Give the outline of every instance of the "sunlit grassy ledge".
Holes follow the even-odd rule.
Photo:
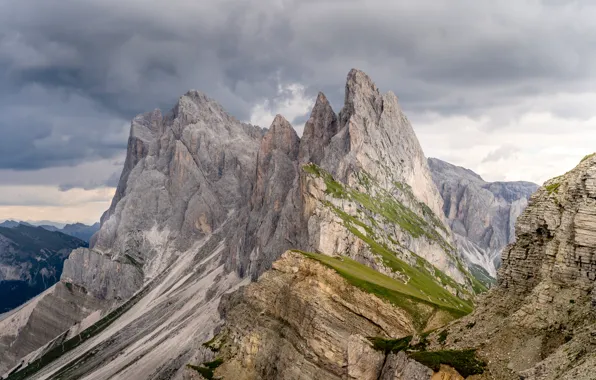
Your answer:
[[[321,254],[299,251],[295,251],[332,269],[354,286],[388,301],[394,305],[403,309],[411,315],[414,323],[418,329],[423,329],[431,314],[422,306],[427,305],[434,309],[444,311],[450,315],[452,319],[458,318],[470,313],[473,309],[471,304],[454,296],[443,288],[432,281],[425,280],[423,275],[419,274],[409,282],[405,283],[380,273],[369,267],[347,257],[333,257]],[[414,274],[413,268],[410,274]]]
[[[400,245],[395,239],[380,223],[397,226],[414,238],[424,238],[439,244],[466,277],[468,284],[476,295],[489,289],[464,268],[456,254],[455,250],[438,231],[446,232],[448,231],[441,221],[424,203],[417,200],[407,184],[394,183],[396,189],[413,205],[421,211],[421,217],[393,195],[384,189],[367,173],[362,171],[355,174],[362,191],[348,186],[334,179],[332,175],[313,163],[303,166],[303,171],[324,181],[326,188],[325,193],[333,199],[348,201],[358,206],[355,214],[346,212],[329,201],[323,199],[322,204],[336,214],[343,222],[344,227],[367,244],[372,252],[382,259],[383,264],[393,271],[413,280],[414,285],[419,285],[420,289],[435,288],[427,282],[439,284],[439,288],[448,287],[471,300],[473,295],[467,290],[429,262],[415,253]]]

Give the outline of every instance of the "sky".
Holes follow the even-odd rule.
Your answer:
[[[280,112],[301,132],[319,90],[325,93],[337,111],[341,109],[346,75],[352,67],[366,71],[382,90],[396,93],[427,154],[472,169],[489,181],[529,180],[539,184],[574,167],[583,156],[596,150],[596,92],[593,70],[596,65],[596,4],[590,1],[554,0],[175,0],[0,0],[0,219],[15,219],[95,222],[108,207],[123,164],[130,121],[137,114],[157,108],[169,110],[186,90],[197,89],[217,100],[236,118],[266,127]]]

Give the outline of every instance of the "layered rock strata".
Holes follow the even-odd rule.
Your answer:
[[[548,181],[531,197],[529,205],[518,219],[516,226],[516,241],[503,251],[503,264],[500,270],[498,287],[482,300],[474,313],[456,322],[445,331],[447,338],[444,345],[451,348],[474,347],[489,361],[489,371],[483,378],[539,380],[572,379],[593,379],[596,362],[596,309],[594,305],[596,270],[596,183],[596,158],[588,155],[576,168],[561,176]]]

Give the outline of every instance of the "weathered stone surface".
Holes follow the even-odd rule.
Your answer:
[[[483,299],[473,314],[451,325],[448,330],[447,348],[477,348],[481,356],[487,360],[489,370],[482,378],[541,380],[569,379],[586,380],[594,378],[593,367],[596,362],[596,314],[592,306],[596,272],[594,256],[596,241],[592,233],[596,219],[593,186],[596,180],[596,158],[592,156],[585,159],[574,169],[563,175],[546,182],[530,199],[530,204],[518,219],[516,226],[516,241],[504,250],[498,286]]]
[[[337,117],[326,97],[323,93],[319,93],[309,119],[305,125],[300,147],[300,163],[306,163],[311,162],[319,165],[324,157],[326,148],[329,144],[332,138],[338,131],[338,122]]]
[[[151,277],[169,263],[162,254],[166,247],[172,250],[185,251],[195,241],[209,235],[224,222],[232,210],[246,209],[252,189],[255,185],[256,159],[262,136],[258,128],[243,124],[226,113],[219,104],[198,91],[190,91],[181,97],[172,111],[165,115],[158,111],[141,115],[133,120],[126,162],[116,195],[110,208],[102,218],[102,226],[91,247],[115,257],[127,255],[144,266],[145,276]]]
[[[440,370],[432,375],[431,380],[464,380],[464,377],[459,374],[456,370],[450,367],[445,365],[441,365]]]
[[[498,268],[501,262],[501,253],[504,247],[515,240],[514,227],[517,218],[527,206],[530,196],[537,190],[538,185],[527,182],[487,182],[471,170],[456,166],[434,158],[429,158],[428,162],[435,182],[444,201],[443,211],[449,222],[451,228],[454,233],[458,251],[469,266],[476,265],[482,267],[491,277],[496,278]]]
[[[292,247],[302,246],[299,241],[301,212],[301,201],[298,184],[299,180],[298,153],[300,145],[300,140],[292,126],[281,115],[277,115],[269,129],[262,139],[257,158],[256,186],[252,195],[250,219],[245,245],[248,252],[244,256],[246,260],[250,260],[250,266],[249,271],[254,279],[265,270],[270,268],[272,262],[279,257],[280,253]]]
[[[73,251],[65,262],[61,282],[77,286],[87,293],[100,300],[112,300],[123,301],[131,297],[140,288],[143,283],[143,278],[142,269],[136,265],[130,262],[121,262],[113,260],[108,256],[93,250],[84,248],[80,248]]]
[[[427,380],[431,378],[433,371],[421,364],[413,360],[408,358],[404,352],[400,352],[396,354],[392,353],[388,355],[381,374],[378,380]]]
[[[376,336],[397,337],[411,334],[414,330],[410,316],[402,310],[350,285],[332,270],[297,253],[288,251],[274,264],[272,270],[267,272],[257,281],[242,290],[222,306],[221,311],[228,322],[220,334],[225,342],[219,352],[225,363],[216,371],[216,375],[231,379],[273,379],[378,379],[386,356],[374,350],[366,337]]]

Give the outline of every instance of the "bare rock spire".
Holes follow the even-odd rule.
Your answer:
[[[300,148],[300,163],[312,162],[319,165],[324,156],[324,150],[329,143],[331,139],[338,131],[338,119],[329,102],[323,93],[319,93],[314,106],[312,110],[311,115],[305,126]]]

